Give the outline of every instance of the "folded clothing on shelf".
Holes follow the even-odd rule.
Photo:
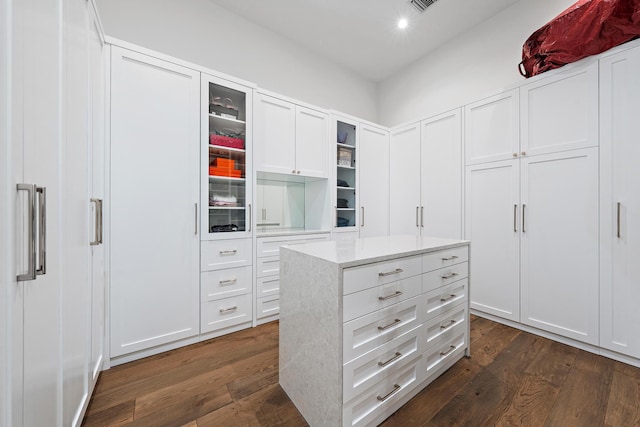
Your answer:
[[[341,179],[337,179],[337,186],[344,187],[349,187],[349,183],[348,185],[347,181]]]
[[[239,229],[238,225],[232,224],[226,224],[224,225],[217,225],[211,226],[211,232],[231,232],[238,231]]]
[[[242,177],[242,171],[238,169],[235,169],[235,162],[234,160],[218,157],[214,158],[209,167],[209,175],[218,176],[222,176],[238,178]]]
[[[348,208],[348,200],[343,198],[337,198],[337,207],[340,208]]]
[[[209,202],[209,206],[226,206],[233,207],[238,206],[237,200],[236,196],[231,195],[225,196],[214,193],[210,197]]]
[[[245,147],[244,143],[244,139],[222,135],[210,134],[210,142],[209,140],[210,145],[222,146],[232,148],[240,149],[244,149]]]
[[[344,227],[349,226],[349,219],[341,217],[337,217],[337,227]]]

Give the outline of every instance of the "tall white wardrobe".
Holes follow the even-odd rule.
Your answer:
[[[102,364],[104,341],[104,254],[102,245],[101,212],[103,195],[104,106],[104,40],[93,2],[85,0],[6,0],[1,5],[2,57],[2,134],[0,178],[2,198],[0,258],[2,281],[2,321],[1,336],[2,402],[0,408],[0,424],[10,426],[76,426],[80,424]]]

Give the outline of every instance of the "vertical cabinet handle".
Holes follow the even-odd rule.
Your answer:
[[[103,203],[102,199],[92,198],[89,201],[95,205],[95,218],[94,239],[90,243],[91,246],[99,245],[103,243]]]
[[[621,202],[617,202],[617,232],[616,234],[617,238],[621,238]]]
[[[198,233],[198,204],[196,201],[194,208],[195,215],[195,219],[194,224],[195,222],[194,230],[194,234],[197,235]]]
[[[419,227],[419,206],[417,206],[416,209],[416,227]]]
[[[365,224],[364,219],[365,215],[364,212],[365,210],[363,205],[361,208],[361,227],[364,227]]]
[[[522,207],[522,233],[524,233],[526,232],[525,227],[525,214],[526,204],[523,204]]]
[[[38,229],[39,231],[38,236],[39,244],[38,242],[39,254],[39,266],[36,270],[36,275],[42,275],[46,274],[46,237],[47,233],[46,218],[46,187],[36,187],[36,194],[39,200],[39,225]]]
[[[422,205],[421,210],[421,217],[420,221],[421,223],[421,227],[424,227],[424,208]]]
[[[27,272],[23,274],[17,275],[17,281],[26,281],[35,280],[36,276],[35,255],[35,249],[36,245],[35,234],[36,223],[35,212],[35,201],[36,185],[30,184],[17,184],[17,191],[26,191],[28,194],[27,217],[28,233],[27,241],[28,245],[28,263]]]
[[[513,211],[513,231],[516,232],[517,232],[517,204],[514,204]]]
[[[252,205],[250,204],[248,204],[249,212],[249,217],[248,232],[251,232],[252,222]]]
[[[27,272],[16,276],[17,281],[26,281],[35,280],[37,275],[46,275],[46,187],[39,187],[34,184],[17,184],[17,191],[27,191],[28,195],[28,207],[27,211],[28,223],[28,265]],[[36,245],[38,250],[39,266],[36,266]],[[37,245],[36,242],[36,227],[38,230]],[[38,209],[36,209],[36,197],[38,200]],[[36,218],[36,210],[38,213],[38,218]]]

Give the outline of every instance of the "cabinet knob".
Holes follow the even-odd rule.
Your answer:
[[[300,174],[300,170],[299,169],[296,173],[299,175]]]
[[[517,153],[513,153],[513,157],[516,158],[518,157],[518,154]]]
[[[292,170],[292,174],[295,174],[296,172],[296,170]]]
[[[522,156],[525,156],[526,154],[525,150],[524,152],[523,150],[521,153]]]

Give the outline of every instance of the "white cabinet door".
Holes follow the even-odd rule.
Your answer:
[[[391,131],[390,154],[390,193],[389,197],[390,207],[390,235],[407,234],[420,235],[420,155],[420,122]]]
[[[329,151],[328,144],[329,140],[328,135],[329,123],[328,114],[300,106],[296,106],[295,110],[296,114],[295,129],[295,166],[296,174],[312,177],[327,178],[329,174]]]
[[[526,158],[522,159],[521,198],[522,210],[521,257],[521,319],[522,323],[594,345],[598,345],[598,299],[599,295],[598,262],[598,148],[590,148]]]
[[[476,164],[487,162],[510,159],[519,155],[519,105],[518,88],[465,106],[465,165]]]
[[[389,235],[389,131],[362,124],[360,128],[360,137],[358,149],[359,195],[360,211],[360,238]]]
[[[573,72],[556,74],[551,77],[541,79],[520,88],[521,114],[521,151],[528,156],[582,148],[598,145],[598,64],[594,62],[589,66]]]
[[[520,321],[519,246],[520,242],[519,233],[520,229],[519,204],[519,160],[507,160],[499,162],[494,162],[466,167],[465,238],[473,242],[470,248],[471,253],[470,274],[472,278],[471,308],[514,321]]]
[[[257,94],[256,103],[254,148],[255,152],[255,170],[260,171],[287,174],[295,173],[295,162],[296,158],[295,145],[296,108],[294,104],[262,94]]]
[[[458,239],[462,238],[462,164],[461,113],[459,109],[421,122],[421,146],[420,150],[421,164],[421,201],[424,208],[422,235]]]
[[[640,48],[634,48],[600,60],[601,116],[600,164],[601,168],[601,229],[601,265],[600,346],[633,357],[640,358],[640,335],[637,330],[640,323],[640,311],[637,306],[640,299],[640,222],[640,194],[637,187],[640,182],[640,170],[638,163],[640,152],[637,135],[638,115],[638,101],[640,97],[640,81],[637,77],[640,72]]]
[[[111,266],[110,282],[111,310],[111,358],[199,335],[199,241],[194,213],[199,199],[199,151],[200,75],[192,70],[113,46],[112,52],[111,99]]]

